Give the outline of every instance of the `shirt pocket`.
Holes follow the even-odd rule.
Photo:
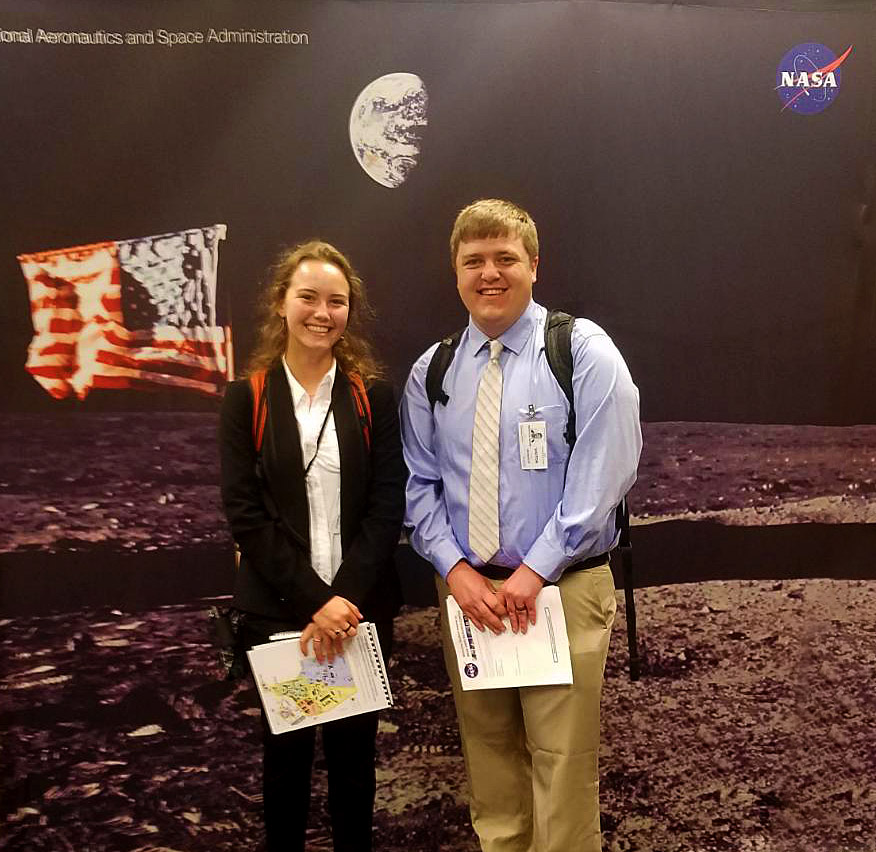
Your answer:
[[[565,433],[568,417],[566,407],[560,404],[547,404],[542,406],[534,405],[534,413],[531,417],[528,411],[520,410],[518,414],[518,424],[530,422],[545,422],[547,450],[547,463],[548,469],[565,466],[568,455],[568,445],[565,439]],[[519,443],[519,430],[517,439]]]

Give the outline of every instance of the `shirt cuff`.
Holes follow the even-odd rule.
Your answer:
[[[573,561],[563,556],[558,558],[556,551],[547,545],[537,540],[522,561],[527,566],[549,583],[556,583],[562,575],[565,568]]]
[[[442,578],[446,580],[447,575],[452,568],[461,560],[466,560],[465,555],[455,543],[445,541],[436,545],[431,556],[431,561],[435,569]]]

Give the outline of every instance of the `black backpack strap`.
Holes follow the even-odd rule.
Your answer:
[[[576,422],[573,385],[573,362],[571,346],[571,337],[574,324],[574,317],[562,311],[548,310],[545,326],[545,352],[549,367],[569,402],[569,412],[565,437],[570,448],[574,446],[576,437]]]
[[[629,676],[631,681],[636,681],[640,679],[642,662],[639,653],[637,638],[637,623],[634,592],[634,584],[632,550],[630,538],[629,511],[625,498],[617,508],[615,517],[616,525],[620,532],[618,547],[620,555],[625,601],[625,612],[629,657]]]
[[[437,401],[445,406],[450,399],[443,388],[443,381],[447,371],[453,359],[464,329],[461,329],[440,341],[428,365],[425,383],[427,396],[432,411]]]
[[[618,547],[631,547],[630,536],[629,511],[625,497],[617,507],[615,514],[615,520],[616,528],[620,533],[620,537],[618,543]]]

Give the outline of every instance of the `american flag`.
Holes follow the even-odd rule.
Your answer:
[[[231,350],[230,331],[217,325],[216,302],[218,247],[226,232],[225,224],[174,233],[19,255],[18,259],[29,287],[34,336],[30,344],[25,369],[56,399],[76,395],[82,400],[92,388],[180,388],[212,395],[221,394],[227,377]]]

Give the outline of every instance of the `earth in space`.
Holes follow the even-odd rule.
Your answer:
[[[384,75],[372,81],[361,91],[352,108],[349,127],[351,144],[356,158],[368,175],[383,187],[396,188],[401,185],[418,162],[422,129],[427,123],[428,96],[423,80],[413,73],[398,72]]]

